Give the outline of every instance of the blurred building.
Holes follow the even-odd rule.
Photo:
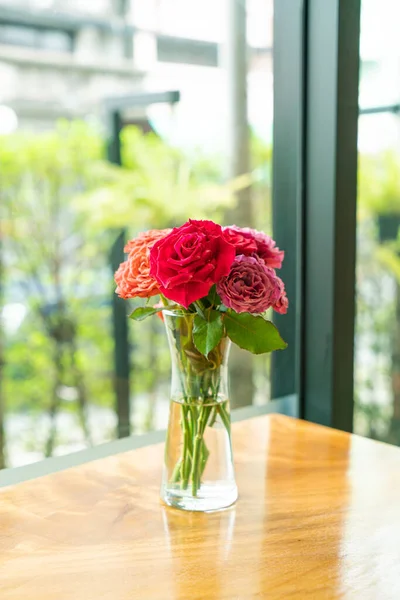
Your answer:
[[[18,1],[11,4],[3,2],[0,7],[0,103],[14,109],[21,127],[39,128],[50,127],[59,117],[82,118],[99,112],[99,101],[106,96],[130,93],[141,85],[143,74],[135,67],[132,50],[133,31],[119,14],[116,2],[96,2],[102,9],[93,17],[79,13],[78,2],[52,3],[52,8],[45,6],[51,3]],[[57,5],[63,6],[62,11],[57,10]]]
[[[216,3],[212,0],[193,2],[178,0],[96,0],[84,3],[77,0],[0,0],[0,104],[15,112],[21,128],[49,128],[60,118],[102,118],[103,99],[118,96],[124,96],[144,90],[161,91],[176,89],[181,92],[181,101],[172,121],[169,109],[164,106],[153,107],[148,114],[164,135],[180,145],[208,145],[218,151],[218,143],[224,136],[222,115],[226,109],[227,97],[224,48],[226,37],[226,0]],[[247,0],[247,35],[249,47],[249,75],[248,79],[249,121],[265,138],[270,138],[272,126],[272,0]],[[0,118],[9,118],[10,113],[2,111]]]

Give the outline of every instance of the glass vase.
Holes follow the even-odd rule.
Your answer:
[[[206,357],[199,352],[193,342],[194,314],[184,314],[180,317],[164,310],[164,318],[171,355],[172,369],[169,421],[165,449],[165,455],[161,496],[168,505],[186,510],[199,511],[217,510],[227,507],[235,502],[238,494],[235,480],[231,442],[231,430],[227,364],[231,340],[225,337]]]

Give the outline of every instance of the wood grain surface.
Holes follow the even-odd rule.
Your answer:
[[[183,600],[279,598],[400,600],[400,449],[274,414],[234,424],[234,448],[240,497],[236,506],[228,510],[209,514],[187,513],[162,506],[158,497],[163,447],[158,445],[132,451],[0,490],[0,600]]]

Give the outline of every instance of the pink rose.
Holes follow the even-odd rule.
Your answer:
[[[236,255],[240,255],[242,254],[248,256],[256,253],[257,249],[257,244],[253,234],[244,230],[240,228],[235,225],[223,228],[224,235],[227,240],[234,246],[236,251]]]
[[[274,305],[272,305],[273,310],[280,314],[286,314],[288,309],[288,300],[285,289],[283,281],[278,277],[276,277],[277,283],[279,287],[280,291],[280,295],[277,301]]]
[[[284,284],[276,275],[275,271],[267,266],[262,259],[256,256],[249,256],[239,255],[235,259],[228,275],[221,280],[217,285],[217,291],[225,306],[234,310],[238,313],[246,312],[253,313],[262,313],[271,307],[278,307],[280,312],[287,312],[284,309],[284,301],[280,299],[284,293]],[[286,310],[287,308],[287,298],[286,300]]]
[[[264,261],[267,266],[275,269],[277,268],[281,268],[284,257],[284,251],[279,250],[274,240],[263,232],[247,228],[243,231],[253,234],[257,244],[257,255]]]
[[[276,246],[276,242],[269,236],[263,232],[248,228],[241,228],[235,225],[224,228],[224,233],[230,243],[236,246],[236,255],[242,254],[248,256],[256,255],[262,259],[266,265],[272,268],[280,268],[284,257],[284,251],[279,250]]]
[[[288,299],[284,290],[283,293],[281,297],[280,297],[275,305],[273,305],[273,308],[277,313],[282,314],[286,314],[288,309]]]
[[[171,233],[154,244],[150,252],[150,273],[156,279],[161,293],[166,297],[187,308],[193,302],[207,295],[212,285],[216,283],[224,276],[228,274],[235,256],[235,248],[225,239],[221,227],[211,221],[204,220],[200,221],[190,220],[180,227],[173,229]]]

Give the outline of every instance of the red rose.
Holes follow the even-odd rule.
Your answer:
[[[190,220],[180,227],[173,229],[171,233],[154,244],[150,252],[150,273],[156,279],[161,293],[166,297],[187,308],[193,302],[207,295],[212,285],[216,283],[224,276],[228,274],[235,256],[235,249],[225,238],[220,226],[210,221],[205,220],[201,221]]]

